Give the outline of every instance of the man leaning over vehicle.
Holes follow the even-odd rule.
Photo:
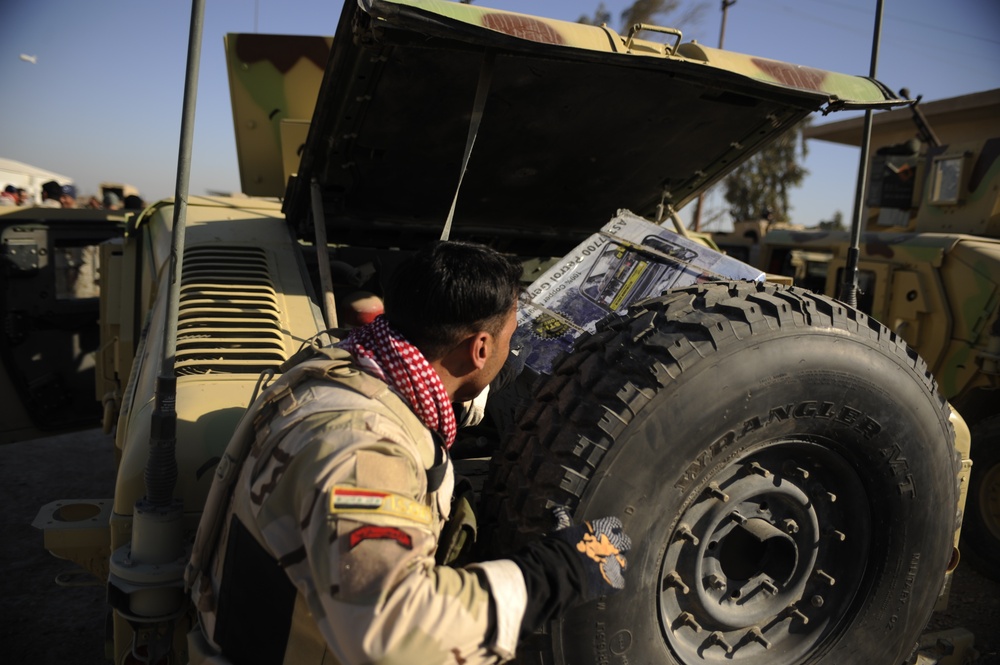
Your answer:
[[[450,511],[455,478],[447,452],[456,435],[453,406],[482,394],[504,366],[515,325],[521,266],[485,246],[441,241],[416,254],[396,271],[386,293],[386,313],[331,348],[316,349],[313,357],[292,367],[262,393],[244,417],[226,453],[247,445],[246,462],[234,461],[232,497],[213,486],[213,494],[226,497],[225,519],[215,527],[207,505],[187,577],[201,620],[188,637],[192,663],[328,663],[449,663],[498,663],[513,657],[519,635],[528,634],[575,604],[622,588],[629,541],[616,518],[604,518],[572,526],[565,511],[556,511],[556,531],[509,558],[454,568],[434,563],[439,536]]]

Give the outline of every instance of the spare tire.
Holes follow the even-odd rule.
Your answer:
[[[561,362],[540,387],[508,445],[496,457],[483,496],[485,543],[493,556],[551,528],[551,507],[568,505],[577,519],[619,515],[634,544],[628,558],[625,592],[579,606],[520,647],[519,662],[585,663],[901,663],[911,652],[931,613],[951,555],[955,527],[958,464],[948,410],[923,362],[900,338],[866,315],[825,297],[792,287],[732,281],[680,289],[634,306],[627,316],[608,319]]]

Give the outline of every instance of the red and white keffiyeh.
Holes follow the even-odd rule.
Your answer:
[[[415,413],[430,430],[438,432],[449,449],[455,439],[457,428],[451,401],[437,373],[419,350],[391,327],[383,314],[367,325],[352,330],[348,337],[336,346],[351,353],[363,368],[371,370],[393,387],[395,391],[407,401]]]

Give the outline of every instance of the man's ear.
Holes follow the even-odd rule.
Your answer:
[[[472,336],[468,341],[471,360],[476,369],[482,369],[486,363],[492,350],[493,339],[491,335],[485,331],[479,331]]]

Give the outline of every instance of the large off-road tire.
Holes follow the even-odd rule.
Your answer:
[[[962,530],[962,558],[987,577],[1000,581],[1000,416],[993,416],[973,425],[971,429],[972,441],[971,457],[973,462]]]
[[[950,557],[956,520],[957,464],[948,411],[922,361],[893,333],[863,314],[827,298],[791,287],[737,282],[684,288],[634,306],[629,315],[604,321],[543,383],[508,447],[499,454],[483,498],[489,549],[511,548],[550,527],[550,506],[569,505],[577,519],[619,515],[634,544],[628,556],[625,591],[575,608],[520,648],[519,662],[582,665],[593,663],[862,663],[895,664],[907,658],[930,615]]]

